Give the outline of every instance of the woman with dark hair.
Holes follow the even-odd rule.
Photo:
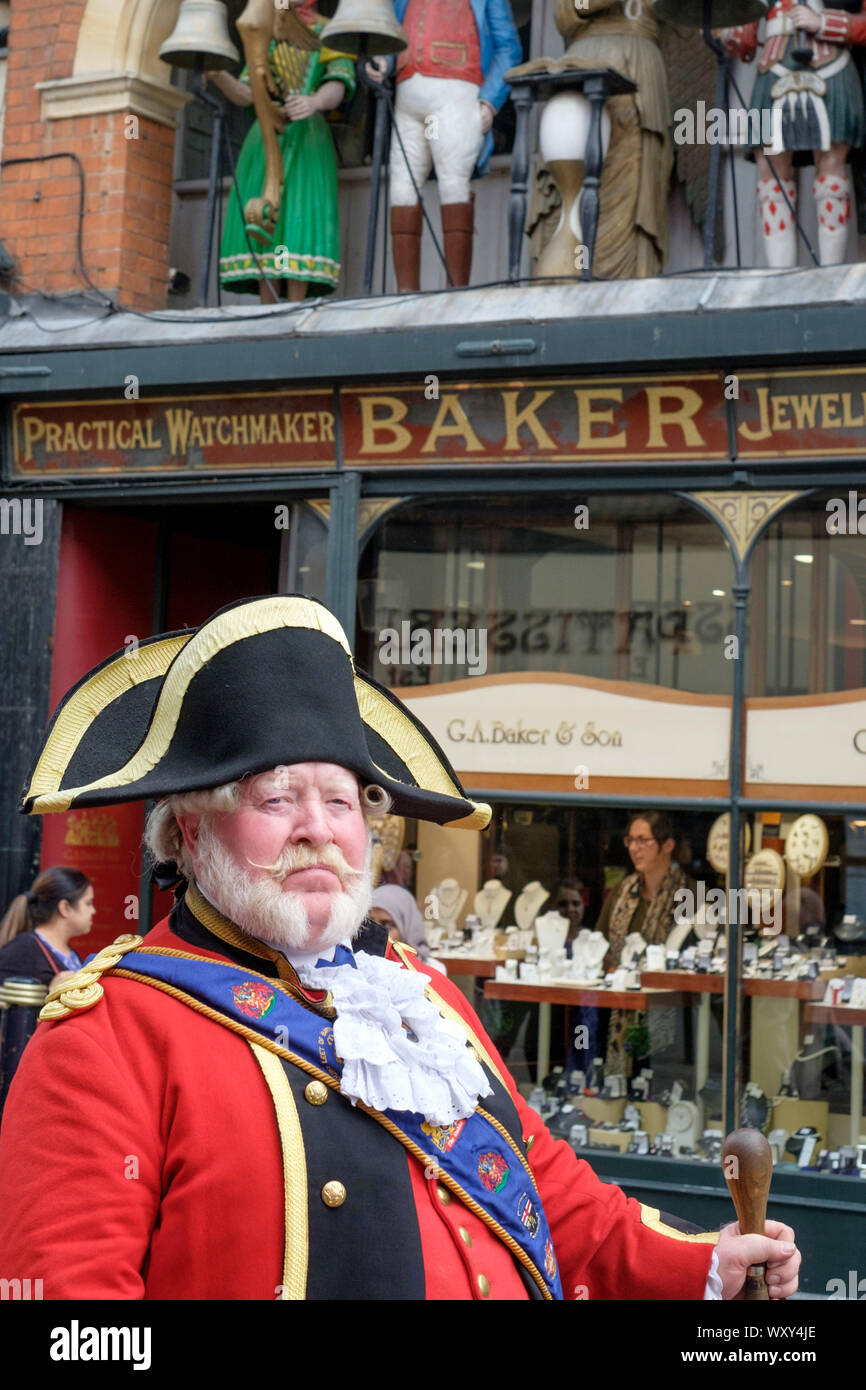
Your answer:
[[[624,840],[635,871],[625,877],[605,902],[595,927],[608,938],[609,948],[605,961],[605,971],[614,971],[620,964],[623,946],[628,935],[637,931],[648,944],[664,944],[674,925],[675,895],[679,889],[695,887],[679,866],[671,861],[678,841],[671,819],[663,811],[647,810],[633,813]],[[612,1010],[609,1025],[606,1070],[611,1074],[630,1074],[630,1063],[646,1053],[648,1038],[644,1019],[637,1012]]]
[[[47,868],[37,877],[29,891],[16,896],[0,923],[0,983],[13,976],[35,978],[52,988],[69,974],[81,968],[81,959],[70,945],[71,939],[90,933],[95,909],[93,887],[87,876],[78,870],[62,866]]]

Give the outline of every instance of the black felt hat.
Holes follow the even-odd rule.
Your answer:
[[[218,611],[197,629],[170,633],[141,642],[136,652],[117,652],[79,681],[58,706],[23,794],[22,812],[46,814],[212,788],[281,765],[313,761],[335,763],[354,771],[363,785],[377,784],[391,794],[394,812],[455,827],[481,829],[490,821],[490,807],[468,800],[445,754],[427,730],[389,691],[354,666],[348,642],[338,621],[320,602],[294,594],[246,599]]]

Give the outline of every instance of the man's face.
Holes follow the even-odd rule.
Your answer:
[[[184,815],[177,817],[194,858],[197,877],[219,906],[253,934],[262,934],[257,911],[266,904],[269,918],[288,916],[308,929],[300,933],[291,927],[280,944],[311,950],[333,943],[333,931],[342,926],[336,941],[351,935],[363,919],[365,902],[358,913],[351,910],[365,878],[368,838],[356,776],[338,764],[304,763],[275,768],[241,783],[242,804],[235,810],[202,816]],[[252,892],[241,908],[248,920],[240,920],[233,884],[226,884],[226,873],[219,872],[218,897],[212,891],[215,865],[226,862],[219,852],[227,853],[242,886],[251,885]],[[281,906],[277,894],[290,895]],[[275,940],[270,930],[264,939]],[[345,929],[351,915],[352,930]]]

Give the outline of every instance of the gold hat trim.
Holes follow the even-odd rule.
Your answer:
[[[193,679],[219,652],[246,638],[283,628],[303,628],[321,632],[339,643],[351,661],[351,651],[341,625],[329,611],[314,601],[297,596],[277,595],[234,607],[206,623],[187,640],[166,673],[145,739],[125,766],[88,784],[40,795],[30,814],[45,814],[67,811],[77,797],[95,790],[128,786],[142,779],[158,765],[169,749],[187,691]]]
[[[447,823],[450,828],[482,829],[491,821],[492,809],[485,803],[472,803],[452,780],[427,740],[404,711],[397,707],[380,692],[356,674],[355,689],[362,720],[388,744],[406,765],[420,790],[443,794],[473,806],[470,814]],[[374,763],[375,767],[391,782],[400,781]]]
[[[86,731],[104,710],[118,698],[145,681],[164,675],[175,656],[189,640],[192,633],[142,644],[135,655],[122,655],[111,661],[87,680],[60,709],[35,768],[27,796],[34,796],[57,792],[67,768]]]

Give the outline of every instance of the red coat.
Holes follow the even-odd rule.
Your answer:
[[[94,1006],[60,1021],[40,1024],[10,1088],[0,1136],[0,1278],[42,1278],[45,1299],[275,1299],[283,1265],[284,1190],[281,1155],[271,1095],[248,1044],[234,1033],[151,986],[104,974],[104,997]],[[535,1135],[529,1157],[552,1232],[566,1299],[702,1299],[715,1238],[688,1237],[648,1224],[658,1215],[599,1179],[564,1141],[555,1141],[507,1077],[527,1137]],[[418,1162],[405,1152],[417,1211],[428,1299],[524,1299],[528,1296],[511,1254],[482,1221],[424,1173]],[[460,991],[440,974],[429,972],[434,989],[469,1022],[504,1074],[505,1068]],[[147,945],[168,945],[217,960],[226,958],[178,940],[164,920],[148,935]],[[333,1178],[340,1178],[339,1153],[332,1157]]]

